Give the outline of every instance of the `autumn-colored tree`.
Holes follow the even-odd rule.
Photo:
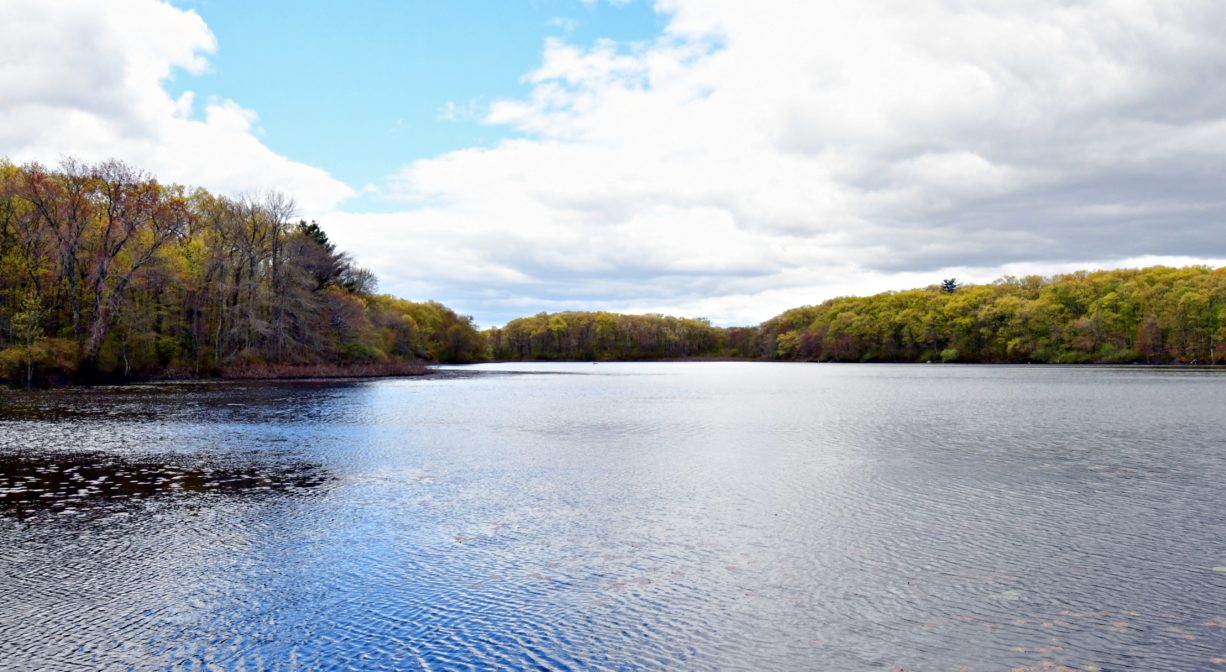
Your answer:
[[[483,355],[484,343],[470,322],[435,304],[416,304],[373,295],[375,277],[334,247],[318,224],[292,223],[293,200],[278,194],[231,198],[159,183],[151,176],[117,161],[87,164],[69,159],[54,171],[35,163],[18,166],[0,160],[0,378],[93,376],[206,375],[264,367],[293,367],[326,364],[342,367],[360,361],[366,365],[430,359],[472,360]],[[438,330],[412,330],[412,346],[384,349],[382,323],[414,311],[445,315]]]

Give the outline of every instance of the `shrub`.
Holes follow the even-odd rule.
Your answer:
[[[39,380],[61,376],[71,376],[76,372],[77,352],[76,344],[71,339],[57,338],[39,338],[31,347],[15,346],[0,350],[0,379],[16,382],[24,382],[26,378],[27,363],[33,361],[34,377]]]
[[[175,361],[180,356],[180,349],[178,341],[172,337],[162,336],[156,339],[155,347],[157,358],[161,366],[165,367]]]
[[[367,362],[380,361],[386,359],[386,355],[378,348],[372,345],[359,341],[346,344],[342,353],[344,360],[352,362]]]

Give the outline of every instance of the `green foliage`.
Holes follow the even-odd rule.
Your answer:
[[[40,378],[70,378],[77,370],[77,352],[75,344],[70,339],[56,338],[43,338],[29,346],[11,346],[0,350],[0,379],[15,380],[26,380],[27,370],[31,365]]]
[[[324,231],[317,222],[313,220],[308,223],[304,220],[300,220],[297,226],[298,232],[306,238],[313,241],[324,251],[329,254],[336,254],[336,248]]]
[[[291,222],[293,204],[281,196],[232,199],[161,183],[116,161],[90,165],[68,160],[57,170],[0,161],[0,378],[12,381],[79,376],[211,375],[235,368],[256,371],[315,365],[331,367],[420,361],[537,360],[611,360],[730,357],[811,361],[1121,363],[1226,364],[1226,270],[1200,267],[1081,272],[1053,277],[1007,277],[987,285],[961,285],[953,278],[927,288],[837,299],[789,310],[755,327],[717,328],[702,319],[592,312],[540,313],[479,334],[470,319],[440,304],[374,295],[375,277],[338,249],[316,222]]]
[[[41,323],[44,313],[41,302],[37,294],[31,291],[26,291],[10,318],[10,331],[15,342],[19,344],[24,355],[24,365],[23,376],[27,384],[31,383],[34,375],[35,354],[34,346],[43,335],[43,331]]]
[[[164,367],[171,365],[179,358],[181,350],[180,345],[176,339],[168,336],[161,336],[156,339],[155,344],[155,349],[159,366]]]
[[[386,356],[383,351],[371,344],[359,341],[355,341],[344,346],[343,351],[343,359],[352,362],[370,362],[384,360]]]
[[[696,357],[725,355],[726,336],[723,330],[713,327],[705,320],[653,315],[627,315],[604,312],[565,312],[553,314],[541,313],[535,316],[513,320],[504,327],[485,332],[492,358],[500,360],[628,360]]]
[[[154,178],[115,161],[89,165],[68,159],[55,171],[34,163],[18,166],[0,160],[0,378],[16,381],[33,378],[187,375],[209,375],[235,368],[253,371],[324,365],[334,368],[352,363],[411,362],[421,359],[470,361],[483,355],[484,342],[469,320],[438,304],[415,304],[372,295],[375,277],[334,246],[317,222],[292,224],[293,203],[277,194],[236,200],[158,183]]]
[[[486,359],[485,341],[473,326],[471,317],[459,315],[449,308],[437,302],[413,302],[385,295],[368,297],[368,311],[377,334],[376,339],[382,349],[397,356],[444,362],[461,363]]]
[[[1226,363],[1226,269],[1153,267],[1149,268],[1075,273],[1053,277],[1004,278],[988,285],[957,285],[948,281],[926,289],[884,293],[867,297],[846,297],[788,311],[762,324],[753,342],[757,349],[741,347],[740,351],[762,357],[822,361],[887,361],[1034,362],[1058,364],[1135,362],[1209,364]]]
[[[1007,277],[987,285],[962,285],[952,278],[929,288],[885,293],[867,297],[843,297],[787,311],[757,327],[715,328],[705,321],[652,315],[641,316],[574,312],[538,315],[511,321],[503,328],[486,331],[490,353],[495,359],[598,360],[673,358],[713,356],[812,361],[871,362],[974,362],[1075,364],[1094,363],[1226,363],[1226,269],[1155,267],[1137,270],[1082,272],[1053,277]]]

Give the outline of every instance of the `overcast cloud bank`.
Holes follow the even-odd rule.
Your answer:
[[[744,324],[835,295],[927,285],[949,275],[982,282],[1002,275],[1164,262],[1221,264],[1226,257],[1222,220],[1226,207],[1226,4],[1209,0],[1065,2],[890,1],[839,3],[660,0],[655,8],[670,17],[663,35],[648,44],[547,42],[540,67],[524,76],[532,91],[525,99],[496,101],[484,113],[485,123],[516,129],[517,137],[490,148],[470,148],[411,162],[380,187],[387,198],[405,203],[400,213],[345,212],[350,188],[317,169],[276,154],[260,143],[252,112],[231,101],[210,101],[197,116],[190,95],[174,101],[163,86],[175,69],[198,73],[217,44],[198,15],[147,0],[110,3],[22,2],[0,8],[0,117],[0,152],[14,159],[119,156],[170,178],[228,192],[273,187],[292,193],[335,239],[381,277],[383,290],[415,298],[437,298],[491,325],[530,311],[574,308],[669,312]]]

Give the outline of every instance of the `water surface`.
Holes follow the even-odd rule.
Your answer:
[[[1178,369],[823,365],[739,363],[493,365],[452,369],[427,379],[318,383],[204,383],[0,393],[0,666],[6,669],[133,668],[533,669],[1128,670],[1226,670],[1226,374]]]

